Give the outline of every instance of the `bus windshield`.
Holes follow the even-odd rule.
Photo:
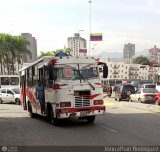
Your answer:
[[[92,64],[88,65],[84,64],[85,65],[81,64],[80,65],[76,64],[72,65],[74,64],[70,65],[60,65],[57,67],[55,67],[53,71],[54,71],[54,75],[55,75],[57,79],[63,79],[72,80],[87,79],[97,78],[98,76],[98,71],[96,66]]]

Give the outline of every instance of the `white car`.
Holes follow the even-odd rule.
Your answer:
[[[15,103],[19,105],[20,103],[20,89],[18,88],[2,88],[0,91],[0,103],[11,103],[11,102]]]
[[[154,103],[155,101],[155,97],[157,94],[158,92],[159,94],[158,90],[157,90],[154,88],[141,88],[134,93],[136,94],[131,94],[130,97],[129,101],[132,102],[141,102]]]

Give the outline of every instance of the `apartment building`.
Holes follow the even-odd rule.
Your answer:
[[[135,44],[127,43],[129,44],[125,44],[124,46],[123,53],[123,57],[124,59],[128,59],[134,57],[135,55]]]
[[[106,58],[102,57],[104,58],[99,58],[99,59],[101,62],[105,62],[108,66],[108,78],[106,79],[135,79],[148,80],[149,78],[150,73],[150,69],[149,65],[132,64],[129,64],[125,62],[115,62],[109,60],[111,59],[107,58]],[[160,73],[160,67],[153,67],[153,75],[158,75],[156,74]],[[101,77],[102,79],[102,74]]]
[[[31,63],[35,61],[36,59],[37,61],[37,42],[35,38],[36,37],[31,36],[33,35],[29,33],[21,33],[21,37],[22,36],[30,43],[27,47],[28,50],[30,50],[31,54],[32,57],[29,56],[31,55],[23,55],[22,59],[23,61],[23,63]]]
[[[75,37],[68,37],[68,48],[72,49],[71,50],[71,56],[86,56],[87,52],[86,43],[87,43],[85,39],[79,36],[81,35],[79,33],[75,33],[74,36]]]

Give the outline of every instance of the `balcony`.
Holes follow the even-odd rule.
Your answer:
[[[129,75],[130,76],[134,76],[135,74],[133,72],[129,72],[128,76]]]
[[[130,71],[138,71],[138,68],[134,67],[130,67],[129,70]]]
[[[115,65],[114,64],[113,69],[117,69],[121,66],[118,65]]]
[[[113,74],[119,74],[119,72],[118,71],[114,71]]]

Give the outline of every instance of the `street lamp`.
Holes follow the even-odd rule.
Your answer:
[[[90,0],[89,0],[90,9],[89,14],[89,56],[90,54],[90,41],[91,29],[91,5],[92,1]]]

